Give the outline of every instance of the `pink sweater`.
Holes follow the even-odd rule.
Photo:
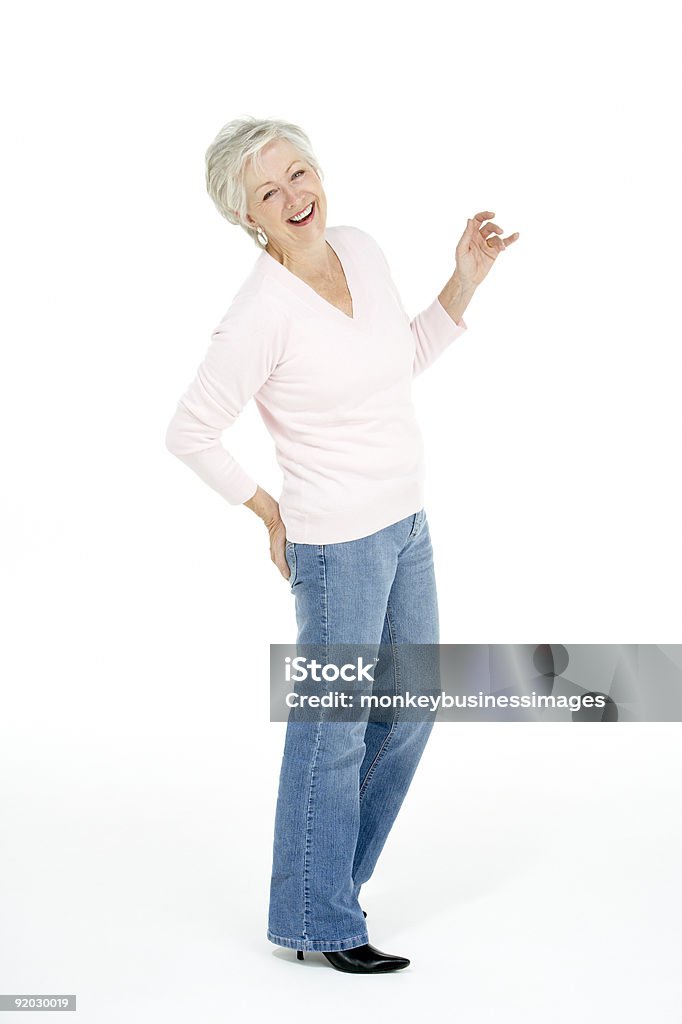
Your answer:
[[[242,504],[254,495],[258,483],[221,444],[221,437],[252,396],[274,444],[283,479],[279,505],[288,541],[323,545],[362,538],[416,512],[423,507],[423,445],[411,398],[412,378],[428,367],[468,327],[462,320],[456,325],[437,298],[411,321],[403,307],[383,252],[370,235],[354,226],[327,227],[325,237],[341,262],[353,302],[353,318],[345,315],[263,249],[216,329],[196,376],[179,401],[166,433],[166,447],[231,504]]]

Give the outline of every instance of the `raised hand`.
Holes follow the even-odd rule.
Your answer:
[[[505,238],[501,238],[502,230],[496,223],[483,223],[496,215],[492,211],[482,211],[467,221],[467,226],[456,247],[456,273],[463,286],[470,288],[477,287],[488,273],[500,252],[519,238],[519,232],[515,232]]]

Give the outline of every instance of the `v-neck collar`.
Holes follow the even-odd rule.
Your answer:
[[[357,326],[362,317],[360,290],[348,251],[339,240],[338,234],[333,228],[325,230],[325,240],[336,256],[344,274],[352,302],[353,316],[349,316],[322,296],[311,286],[282,264],[264,249],[259,257],[263,262],[263,267],[270,270],[287,286],[308,304],[319,310],[323,309],[347,324]]]

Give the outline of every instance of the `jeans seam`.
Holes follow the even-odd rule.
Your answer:
[[[321,731],[322,721],[317,725],[315,747],[311,763],[307,810],[306,811],[306,830],[303,865],[303,910],[302,937],[307,940],[307,931],[309,923],[310,901],[309,878],[310,850],[315,783],[315,774],[316,762],[321,740]]]
[[[329,642],[328,621],[328,596],[325,545],[320,545],[320,562],[322,573],[322,629],[323,641],[325,645],[325,657],[328,658],[328,646]]]
[[[383,757],[395,733],[400,711],[396,708],[393,715],[391,727],[378,750],[372,763],[369,767],[360,788],[359,799],[361,801],[380,761]],[[395,631],[391,622],[390,599],[387,603],[386,616],[393,660],[395,685],[394,694],[399,694],[401,689],[400,680],[399,662],[397,658],[396,650]]]
[[[317,725],[314,750],[311,763],[308,802],[306,813],[306,831],[304,851],[303,876],[303,921],[302,936],[306,940],[310,917],[310,890],[309,885],[310,847],[311,841],[314,797],[316,774],[316,763],[321,743],[324,714],[324,708]],[[328,661],[328,601],[324,545],[320,545],[320,564],[322,572],[322,593],[323,631],[325,650],[325,661]]]

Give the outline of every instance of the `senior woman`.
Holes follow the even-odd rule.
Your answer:
[[[439,644],[439,621],[432,549],[423,497],[423,446],[411,399],[411,382],[467,329],[461,315],[500,253],[519,236],[517,232],[503,239],[488,210],[470,218],[456,248],[456,269],[432,303],[411,321],[405,312],[381,248],[369,234],[354,226],[328,227],[323,175],[306,134],[294,124],[248,117],[226,123],[206,152],[206,189],[223,217],[244,229],[262,250],[211,337],[210,346],[168,427],[165,446],[232,505],[243,504],[262,519],[269,533],[270,556],[294,594],[299,644],[392,644],[394,687],[399,688],[400,645]],[[407,967],[408,958],[384,953],[369,943],[366,916],[359,903],[360,887],[369,879],[406,794],[428,738],[433,722],[325,721],[322,715],[316,721],[288,721],[277,797],[267,939],[296,951],[321,951],[336,969],[352,973],[382,973]],[[220,438],[252,396],[274,441],[283,480],[279,501],[267,493],[224,447]]]

